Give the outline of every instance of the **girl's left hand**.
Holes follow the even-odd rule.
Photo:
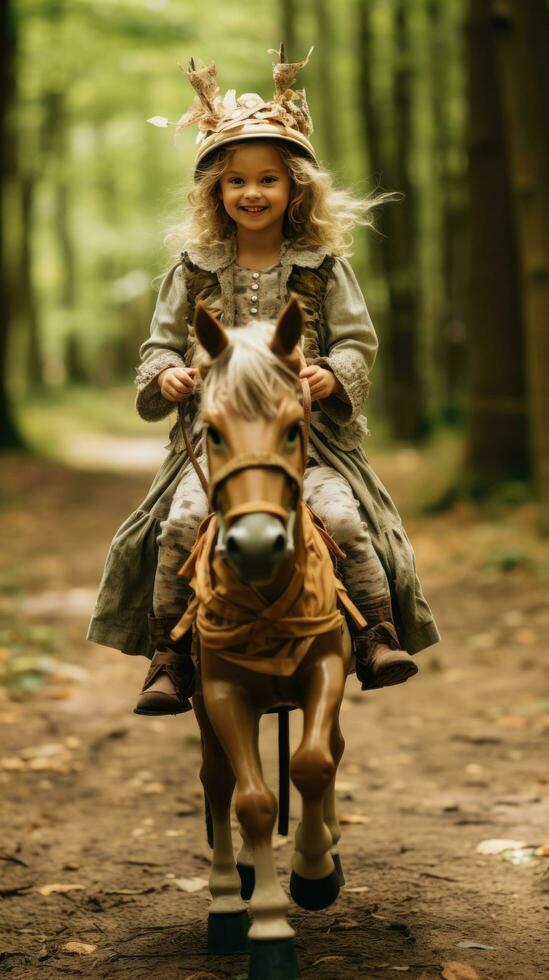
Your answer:
[[[307,378],[309,382],[312,401],[326,398],[334,394],[339,395],[342,391],[342,387],[340,383],[333,373],[329,370],[316,365],[310,365],[300,370],[300,378]]]

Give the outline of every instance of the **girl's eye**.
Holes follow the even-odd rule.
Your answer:
[[[291,425],[286,434],[286,439],[287,445],[291,446],[295,444],[299,437],[300,431],[300,426],[298,422],[296,422]]]
[[[207,429],[207,433],[208,437],[214,446],[219,447],[223,444],[223,438],[218,430],[213,426],[209,425]]]
[[[272,183],[276,182],[276,177],[272,176],[267,176],[264,178],[264,182]]]

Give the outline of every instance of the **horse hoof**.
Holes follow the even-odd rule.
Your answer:
[[[292,939],[280,939],[276,940],[251,940],[251,951],[249,965],[248,980],[299,980],[299,969]]]
[[[305,909],[312,911],[324,909],[333,903],[339,894],[340,886],[338,872],[335,865],[333,871],[327,876],[321,879],[305,879],[293,870],[290,880],[290,893],[296,904]]]
[[[243,900],[249,900],[252,896],[255,885],[255,870],[253,866],[245,865],[237,863],[236,867],[241,881],[241,889],[240,893]]]
[[[234,954],[243,952],[248,949],[248,941],[247,936],[250,923],[248,913],[245,910],[233,913],[210,913],[208,917],[208,952],[216,954]]]
[[[345,885],[345,878],[343,870],[340,855],[337,853],[333,853],[332,856],[334,864],[338,877],[339,886],[342,887]]]

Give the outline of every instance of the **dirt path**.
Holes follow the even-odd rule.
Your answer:
[[[436,519],[408,521],[425,586],[444,633],[444,644],[421,656],[419,677],[400,688],[363,696],[354,678],[349,681],[342,719],[347,745],[339,782],[340,812],[363,821],[345,824],[341,851],[348,884],[334,907],[311,915],[291,907],[303,977],[387,978],[393,976],[536,980],[548,976],[546,926],[549,907],[549,859],[523,850],[514,855],[519,864],[475,851],[482,839],[509,838],[539,846],[549,842],[547,748],[549,725],[547,580],[538,571],[549,568],[546,545],[531,538],[532,514],[526,509],[508,516],[504,524],[487,524],[463,510]],[[140,497],[147,480],[77,472],[24,458],[3,461],[3,510],[0,522],[1,599],[0,671],[8,662],[7,649],[48,657],[49,682],[19,701],[0,695],[1,878],[0,975],[28,980],[57,977],[134,978],[246,977],[245,959],[217,960],[205,952],[208,889],[185,892],[186,880],[208,878],[208,851],[203,832],[197,729],[193,718],[142,720],[131,713],[145,663],[85,643],[83,636],[107,544],[115,527]],[[264,722],[267,773],[275,777],[271,720]],[[292,846],[278,841],[277,860],[286,883]],[[475,972],[459,973],[444,965],[457,960]],[[88,944],[88,952],[70,952],[70,942]],[[47,885],[72,886],[71,890],[47,892]]]

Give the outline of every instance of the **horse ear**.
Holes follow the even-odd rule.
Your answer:
[[[203,301],[199,300],[196,305],[193,322],[194,331],[199,342],[206,350],[212,359],[217,358],[229,344],[229,339],[219,320],[211,313]]]
[[[271,351],[279,357],[286,357],[291,354],[298,343],[303,330],[304,320],[300,301],[296,294],[291,294],[289,301],[282,311],[277,322],[274,336],[270,346]]]

